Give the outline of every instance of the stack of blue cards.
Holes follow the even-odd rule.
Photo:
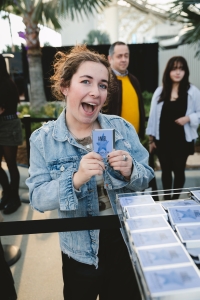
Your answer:
[[[136,205],[140,205],[155,204],[155,202],[153,198],[149,195],[140,195],[138,196],[130,194],[126,193],[128,194],[119,194],[117,195],[120,205],[122,208],[123,210],[126,207],[134,206]]]
[[[189,266],[182,266],[170,268],[155,269],[144,271],[144,275],[146,279],[149,290],[151,295],[151,299],[156,300],[200,300],[200,279],[199,272],[195,265],[191,265]]]
[[[177,233],[181,241],[186,247],[187,248],[196,248],[200,247],[200,222],[199,224],[195,224],[179,225],[175,226]]]
[[[134,231],[131,232],[131,239],[133,244],[135,248],[148,247],[153,246],[164,245],[168,245],[180,243],[180,241],[175,234],[171,228],[172,227],[168,227],[168,228],[146,230]]]
[[[187,265],[191,265],[191,263],[193,263],[191,258],[185,249],[181,244],[177,244],[175,245],[159,246],[151,248],[139,249],[136,250],[142,269],[144,270],[159,268],[163,266],[167,267],[171,267]]]
[[[157,216],[161,215],[168,219],[167,213],[165,211],[160,204],[151,204],[147,205],[138,205],[125,207],[125,212],[127,216],[127,218],[141,217],[150,216]]]
[[[161,201],[159,202],[165,210],[168,210],[169,207],[179,206],[183,206],[198,205],[198,203],[194,200],[190,199],[187,199],[183,200],[175,200],[165,201]]]
[[[134,193],[117,194],[117,207],[121,223],[127,242],[129,252],[133,266],[138,274],[137,278],[142,288],[144,299],[159,300],[200,300],[200,277],[199,272],[195,264],[200,264],[200,206],[197,198],[197,194],[191,199],[169,201],[155,202],[150,195],[138,195]]]
[[[168,208],[169,219],[173,229],[175,229],[175,225],[181,225],[179,224],[186,225],[189,223],[200,223],[200,205],[190,205],[192,206],[184,207],[183,206],[177,207],[172,207]]]
[[[162,215],[158,215],[160,216],[141,217],[139,217],[128,219],[127,219],[124,221],[126,229],[129,234],[133,231],[144,230],[160,228],[166,228],[170,227],[169,223],[166,220]]]

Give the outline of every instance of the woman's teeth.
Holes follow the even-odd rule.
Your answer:
[[[82,108],[83,106],[84,111],[89,112],[93,112],[96,105],[97,104],[89,103],[82,103]]]

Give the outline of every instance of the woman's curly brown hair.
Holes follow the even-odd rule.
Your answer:
[[[64,100],[64,96],[61,91],[61,87],[69,87],[71,80],[73,76],[77,71],[80,65],[85,62],[90,61],[103,64],[108,71],[108,95],[107,99],[109,99],[109,96],[113,89],[115,89],[114,78],[111,70],[110,65],[105,55],[97,53],[98,52],[91,51],[84,45],[75,45],[69,52],[65,53],[60,51],[55,54],[53,65],[54,71],[54,75],[50,77],[52,93],[57,100]],[[106,105],[107,101],[103,104]]]

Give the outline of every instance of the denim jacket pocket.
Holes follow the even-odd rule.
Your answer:
[[[69,168],[72,169],[78,169],[78,157],[76,156],[72,156],[70,157],[64,158],[57,160],[52,161],[48,163],[48,167],[50,174],[51,178],[54,180],[58,179],[64,171],[68,170]]]

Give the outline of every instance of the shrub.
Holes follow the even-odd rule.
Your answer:
[[[142,94],[144,102],[145,111],[145,115],[148,116],[149,116],[151,102],[153,94],[153,93],[146,91],[145,90]]]
[[[18,107],[18,117],[23,119],[24,115],[29,115],[34,118],[57,118],[60,114],[62,111],[64,106],[63,102],[50,102],[43,106],[39,112],[35,112],[30,109],[30,105],[28,104],[19,104]],[[34,123],[31,123],[31,132],[32,132],[40,127],[42,127],[41,126],[43,122],[38,122]],[[25,130],[23,125],[22,127],[23,135],[23,139],[25,139]]]

